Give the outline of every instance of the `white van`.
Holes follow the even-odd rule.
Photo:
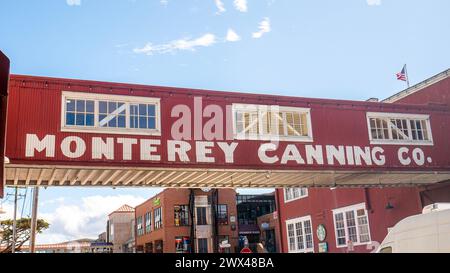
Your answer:
[[[425,207],[422,214],[411,216],[404,219],[397,223],[394,227],[389,230],[388,234],[381,244],[377,251],[379,253],[450,253],[450,204],[444,203],[439,203]]]

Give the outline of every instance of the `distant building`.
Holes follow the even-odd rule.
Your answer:
[[[97,240],[93,242],[91,242],[90,248],[90,252],[93,253],[112,253],[113,251],[113,244],[109,242],[107,242],[107,232],[104,232],[100,233]]]
[[[39,244],[35,246],[35,252],[38,253],[87,253],[91,252],[91,243],[95,241],[91,239],[81,239],[59,243],[53,244]],[[29,253],[29,245],[24,245],[17,252]]]
[[[134,208],[128,205],[123,205],[115,211],[109,214],[107,225],[107,242],[112,243],[113,245],[113,252],[115,253],[134,252],[134,250],[129,248],[128,241],[133,238],[133,231],[134,229],[133,224],[135,213]]]
[[[263,244],[269,253],[282,253],[281,240],[281,234],[278,216],[278,212],[274,210],[274,212],[257,217],[257,224],[260,231],[260,240],[265,243]]]
[[[98,235],[98,239],[96,240],[99,242],[107,242],[107,232],[105,232],[107,231],[103,232]]]
[[[113,243],[95,241],[90,244],[90,252],[93,253],[113,253]]]
[[[238,216],[238,227],[240,239],[239,242],[239,248],[241,248],[248,242],[250,248],[254,251],[256,251],[256,244],[260,242],[261,238],[260,239],[261,234],[260,229],[258,226],[257,218],[264,215],[274,212],[276,208],[275,205],[275,197],[273,192],[269,194],[251,195],[242,195],[238,194],[236,197],[237,210]]]
[[[155,253],[202,253],[225,252],[235,252],[238,241],[236,201],[236,192],[232,189],[181,189],[169,188],[136,207],[136,252]]]

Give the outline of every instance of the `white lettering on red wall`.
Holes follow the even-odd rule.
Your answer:
[[[32,158],[39,154],[49,158],[55,158],[55,153],[60,152],[69,159],[75,159],[85,157],[94,160],[122,160],[129,161],[134,159],[133,148],[136,144],[139,149],[138,157],[140,161],[203,163],[215,163],[218,156],[225,159],[226,164],[235,164],[235,153],[240,147],[238,142],[194,141],[190,143],[182,140],[169,140],[163,144],[160,139],[116,138],[110,137],[106,138],[96,137],[85,139],[75,136],[66,136],[58,145],[55,135],[46,135],[40,139],[36,134],[27,134],[25,157]],[[386,162],[385,150],[379,146],[369,147],[334,145],[288,144],[283,147],[274,143],[261,143],[254,152],[261,163],[269,165],[279,164],[284,165],[288,164],[305,165],[336,166],[384,166]],[[397,159],[399,164],[406,167],[412,164],[423,166],[426,162],[432,163],[431,157],[426,157],[424,151],[420,148],[398,147],[397,152]],[[166,154],[161,150],[166,148]],[[86,154],[89,149],[91,154]],[[168,158],[163,158],[164,154]]]

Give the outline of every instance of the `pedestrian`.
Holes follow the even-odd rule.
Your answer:
[[[265,247],[265,242],[263,239],[261,242],[257,244],[257,253],[268,253],[267,249]]]

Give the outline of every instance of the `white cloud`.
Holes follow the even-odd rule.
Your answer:
[[[377,6],[381,5],[381,0],[366,0],[368,5],[371,6]]]
[[[82,198],[80,204],[67,204],[65,200],[58,199],[51,203],[60,203],[53,211],[45,213],[39,213],[38,217],[44,219],[50,223],[50,228],[37,236],[37,242],[41,244],[44,243],[52,243],[83,238],[90,238],[95,239],[102,232],[106,230],[107,215],[124,204],[135,206],[145,201],[145,199],[141,197],[130,195],[106,196],[95,195]]]
[[[72,6],[80,6],[81,4],[81,0],[66,0],[67,5]]]
[[[247,12],[248,10],[247,0],[234,0],[234,5],[237,10],[241,12]]]
[[[169,2],[168,0],[160,0],[160,4],[164,6],[167,6]]]
[[[13,212],[14,208],[13,204],[11,204],[4,202],[0,207],[0,208],[3,213],[0,213],[0,220],[12,219],[13,217]],[[6,196],[6,193],[5,194]]]
[[[232,29],[230,27],[227,32],[226,41],[231,42],[236,42],[240,40],[241,39],[239,35]]]
[[[262,37],[264,35],[262,34],[268,33],[272,30],[271,29],[270,19],[266,17],[263,21],[261,21],[258,28],[259,28],[259,31],[253,33],[252,36],[253,38],[257,39]]]
[[[224,4],[221,0],[215,0],[215,4],[218,10],[217,13],[218,14],[222,13],[226,11]]]
[[[201,47],[207,47],[213,45],[216,41],[216,35],[208,33],[200,37],[195,39],[183,39],[175,40],[171,42],[164,44],[154,45],[151,43],[147,43],[144,47],[140,48],[135,48],[133,52],[140,54],[144,54],[151,55],[156,54],[173,53],[177,51],[184,51],[188,50],[191,51],[195,51],[196,48]]]

